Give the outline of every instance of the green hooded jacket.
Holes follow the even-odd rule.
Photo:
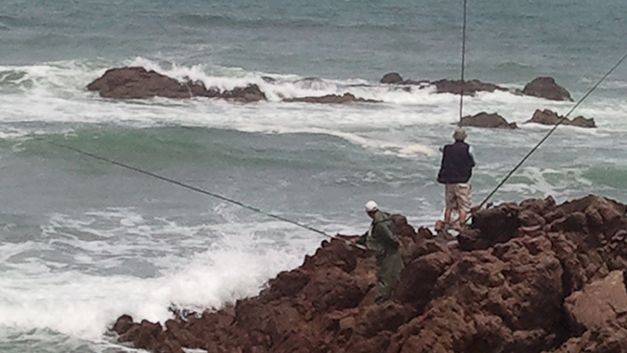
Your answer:
[[[374,251],[378,257],[386,256],[388,254],[397,251],[399,246],[399,243],[395,234],[394,225],[392,220],[390,214],[380,211],[376,211],[369,230],[361,237],[359,242],[366,245],[368,249]]]

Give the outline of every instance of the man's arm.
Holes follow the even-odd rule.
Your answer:
[[[469,147],[468,153],[470,161],[470,163],[471,167],[475,167],[475,162],[474,158],[473,151],[472,147]]]
[[[356,243],[362,245],[366,245],[366,243],[368,232],[366,232],[362,235],[357,238]]]

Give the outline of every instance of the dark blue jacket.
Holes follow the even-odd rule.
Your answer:
[[[475,162],[471,153],[470,152],[470,146],[464,142],[456,141],[455,143],[444,146],[440,171],[439,171],[437,181],[444,184],[465,183],[470,180],[472,173],[472,169],[475,165]]]

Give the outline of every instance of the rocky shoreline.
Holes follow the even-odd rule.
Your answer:
[[[157,353],[181,353],[183,347],[223,353],[306,352],[471,353],[627,353],[627,226],[626,205],[594,195],[557,205],[552,198],[527,200],[520,203],[508,203],[477,212],[471,226],[461,231],[456,242],[434,236],[428,229],[419,228],[417,234],[401,215],[393,216],[402,242],[401,251],[406,265],[392,301],[375,303],[374,256],[351,245],[356,237],[342,236],[332,241],[323,241],[319,249],[296,269],[279,273],[258,296],[239,300],[224,308],[186,316],[178,315],[162,324],[145,321],[135,322],[127,315],[120,317],[112,328],[119,336],[119,341]]]

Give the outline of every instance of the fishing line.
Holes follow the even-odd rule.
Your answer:
[[[347,244],[362,249],[366,249],[359,244],[351,243],[346,240],[340,239],[314,227],[295,221],[279,215],[274,214],[236,200],[183,182],[164,176],[121,162],[89,152],[80,149],[66,144],[49,141],[38,137],[39,140],[57,147],[69,150],[90,158],[94,159],[124,168],[171,184],[227,202],[266,216],[272,218],[288,223],[324,236],[331,239],[337,239],[342,240]]]
[[[488,195],[481,203],[477,209],[481,209],[486,203],[524,163],[553,133],[570,115],[592,92],[596,90],[603,81],[617,68],[618,68],[627,57],[627,51],[616,63],[613,67],[602,76],[576,103],[555,125],[514,167]]]

